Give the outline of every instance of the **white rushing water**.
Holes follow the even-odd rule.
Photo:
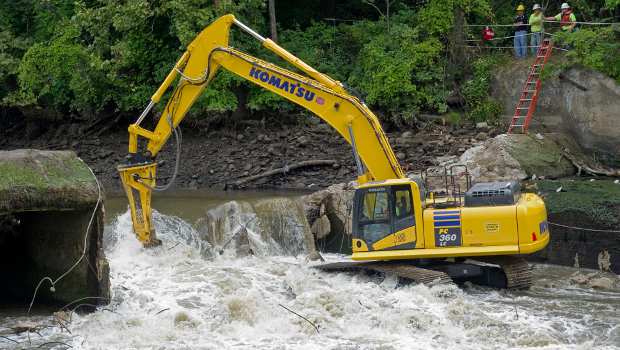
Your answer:
[[[154,249],[144,249],[132,235],[129,213],[121,214],[106,229],[107,254],[111,270],[112,302],[92,314],[74,315],[70,325],[71,335],[54,328],[42,331],[45,338],[62,341],[78,349],[424,349],[620,349],[620,291],[598,291],[573,285],[566,278],[574,271],[567,268],[536,266],[537,281],[531,291],[509,292],[477,287],[402,285],[394,277],[370,276],[364,273],[324,273],[311,268],[304,258],[303,229],[290,229],[301,225],[293,222],[278,223],[295,236],[285,240],[271,237],[262,229],[274,227],[272,223],[265,226],[264,217],[252,220],[252,209],[239,203],[229,203],[215,209],[224,213],[211,218],[198,229],[178,218],[157,214],[154,222],[165,245]],[[227,241],[227,237],[207,238],[217,228],[234,232],[239,226],[225,217],[233,217],[248,226],[247,243],[255,255],[248,255],[238,243],[228,245],[221,255],[217,245]],[[284,309],[280,304],[305,317],[319,328],[318,333],[308,321]],[[342,259],[335,255],[326,255],[327,260]]]

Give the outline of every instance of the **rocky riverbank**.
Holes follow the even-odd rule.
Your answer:
[[[201,189],[223,189],[226,185],[244,177],[262,174],[271,170],[293,168],[301,162],[312,160],[334,160],[326,165],[302,166],[286,172],[244,183],[240,188],[315,189],[324,188],[332,184],[350,181],[357,176],[350,146],[328,125],[312,118],[310,123],[299,125],[286,125],[270,128],[247,128],[242,131],[220,130],[208,131],[184,127],[179,174],[175,183],[176,188]],[[73,150],[92,167],[96,175],[108,191],[121,191],[116,166],[122,162],[127,153],[127,132],[123,130],[110,131],[98,136],[84,136],[76,124],[48,128],[37,132],[34,137],[23,137],[30,134],[27,130],[14,130],[0,138],[0,149],[6,150],[24,148]],[[443,125],[439,122],[428,124],[420,129],[402,130],[387,133],[397,156],[406,171],[415,172],[440,163],[444,157],[459,156],[466,150],[501,132],[501,130],[482,126],[467,125],[458,127]],[[163,183],[170,180],[175,161],[174,142],[173,137],[158,157],[161,164],[158,178]]]

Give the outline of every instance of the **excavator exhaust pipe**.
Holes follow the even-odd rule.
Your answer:
[[[157,164],[154,162],[135,165],[122,165],[118,167],[119,174],[128,199],[134,231],[139,241],[146,247],[151,247],[161,245],[161,240],[157,239],[155,230],[152,224],[152,218],[151,201],[152,191],[155,186],[156,170]]]

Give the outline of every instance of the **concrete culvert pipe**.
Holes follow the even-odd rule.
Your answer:
[[[89,304],[99,304],[109,299],[109,268],[102,248],[103,220],[103,199],[96,178],[86,164],[71,151],[43,151],[27,149],[28,150],[0,151],[0,277],[2,281],[0,291],[0,306],[27,306],[31,303],[36,287],[46,276],[50,279],[42,281],[33,305],[62,306],[83,297],[97,297]]]

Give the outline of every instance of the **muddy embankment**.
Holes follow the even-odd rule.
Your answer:
[[[175,183],[176,188],[195,189],[221,189],[237,180],[275,170],[291,170],[245,183],[239,188],[316,190],[337,183],[351,181],[357,176],[350,145],[328,125],[310,117],[310,122],[302,125],[285,125],[266,129],[258,127],[239,131],[221,130],[207,131],[188,127],[191,123],[182,126],[183,134],[179,173]],[[0,136],[0,150],[25,148],[74,150],[92,169],[108,191],[122,191],[115,167],[126,159],[128,137],[127,132],[120,129],[97,136],[83,136],[78,125],[48,126],[29,138],[28,126]],[[430,166],[439,164],[443,156],[458,156],[467,149],[499,133],[501,129],[477,128],[473,125],[456,128],[430,123],[418,130],[401,130],[387,133],[398,158],[406,171],[420,171]],[[160,163],[158,178],[161,184],[169,181],[174,167],[175,155],[174,138],[171,138],[165,148],[158,156]],[[294,167],[300,163],[315,160],[334,160],[326,165]]]

